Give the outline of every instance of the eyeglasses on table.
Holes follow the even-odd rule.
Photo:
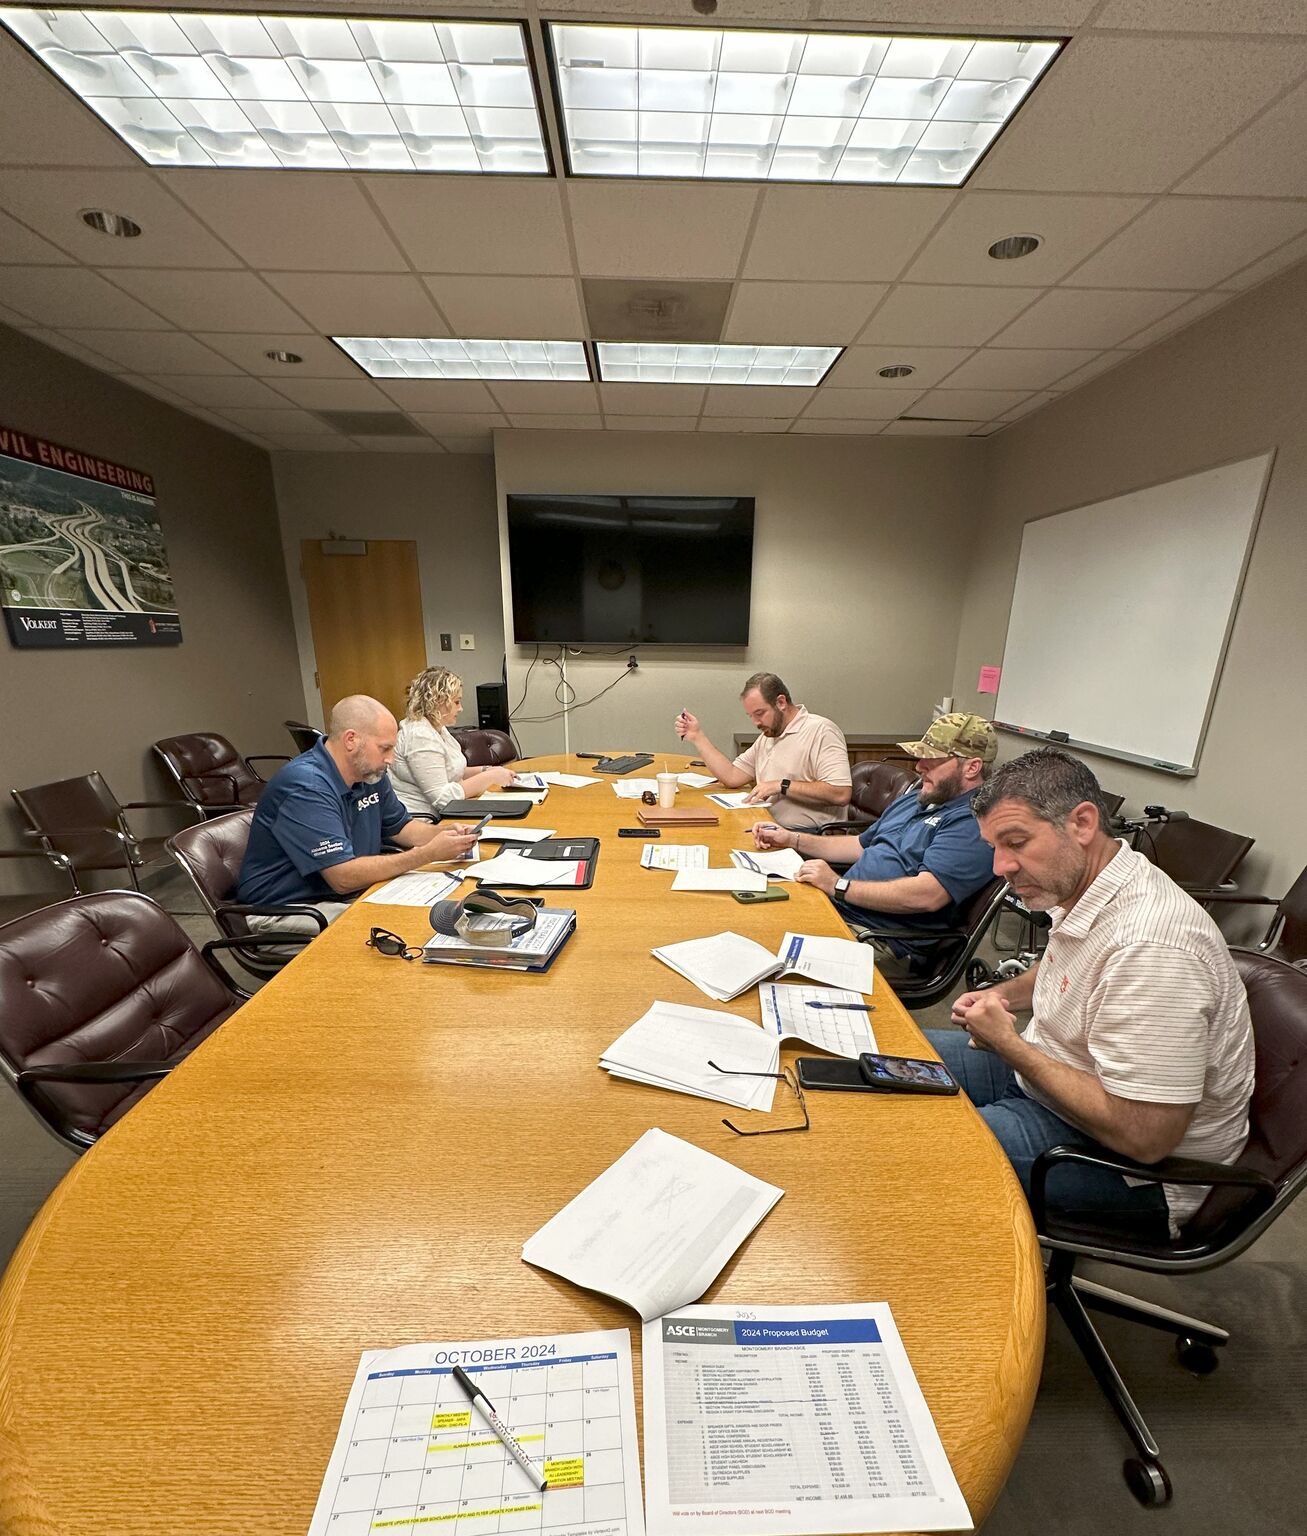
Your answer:
[[[794,1094],[803,1117],[802,1124],[753,1130],[742,1129],[723,1116],[722,1123],[736,1134],[742,1136],[757,1136],[807,1131],[810,1127],[810,1119],[803,1090],[789,1067],[778,1073],[764,1073],[741,1071],[722,1068],[709,1059],[708,1065],[714,1070],[724,1075],[766,1078],[786,1084]]]

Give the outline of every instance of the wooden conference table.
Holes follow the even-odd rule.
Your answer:
[[[304,1536],[361,1350],[410,1342],[629,1327],[639,1372],[639,1321],[628,1309],[521,1262],[521,1243],[651,1126],[685,1137],[786,1191],[706,1297],[750,1303],[888,1300],[976,1523],[990,1510],[1019,1448],[1038,1382],[1045,1330],[1042,1275],[1030,1217],[1007,1162],[966,1101],[809,1093],[810,1133],[741,1140],[720,1125],[724,1106],[607,1077],[597,1055],[655,999],[712,1007],[701,993],[649,954],[650,946],[732,928],[774,948],[785,930],[843,933],[824,896],[792,885],[790,901],[744,907],[726,894],[669,894],[671,874],[638,867],[643,841],[615,837],[637,809],[605,784],[553,791],[526,823],[603,837],[594,888],[573,893],[580,928],[549,973],[539,977],[405,963],[364,947],[369,925],[381,922],[420,944],[428,923],[421,909],[357,905],[293,962],[73,1167],[33,1223],[0,1286],[0,1533],[11,1536]],[[878,979],[873,1023],[882,1050],[915,1053],[922,1043],[911,1019]],[[664,832],[664,841],[707,842],[718,865],[732,846],[749,846],[750,813],[720,811],[720,826]],[[531,765],[584,773],[589,765],[560,756]],[[758,1020],[756,991],[724,1006]]]

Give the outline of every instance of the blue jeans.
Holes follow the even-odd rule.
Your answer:
[[[1105,1150],[1093,1139],[1022,1092],[1012,1069],[995,1053],[971,1047],[967,1032],[954,1029],[927,1029],[924,1034],[1004,1149],[1029,1199],[1031,1169],[1038,1154],[1059,1144],[1093,1152]],[[1065,1164],[1051,1171],[1045,1188],[1048,1205],[1066,1216],[1109,1217],[1122,1232],[1162,1240],[1168,1235],[1168,1210],[1161,1185],[1130,1186],[1121,1175],[1107,1170]]]

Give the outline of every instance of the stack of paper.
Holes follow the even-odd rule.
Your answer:
[[[510,885],[526,888],[540,888],[548,886],[578,886],[582,872],[581,861],[533,859],[511,849],[506,849],[497,855],[482,861],[468,872],[472,879],[489,887]]]
[[[693,788],[704,788],[717,781],[713,775],[694,772],[683,772],[678,774],[678,783]]]
[[[778,1041],[799,1040],[836,1055],[855,1058],[864,1052],[876,1053],[878,1048],[869,1017],[869,1006],[857,992],[837,988],[781,985],[766,981],[758,987],[764,1031],[775,1034]]]
[[[758,810],[773,803],[769,800],[758,802],[750,801],[749,796],[753,793],[749,789],[740,791],[716,793],[708,795],[707,799],[727,809],[740,810]]]
[[[366,903],[428,908],[436,901],[445,897],[460,884],[461,878],[444,873],[415,871],[397,876],[363,898]]]
[[[670,870],[707,868],[709,852],[707,845],[665,845],[646,843],[642,849],[641,864],[644,868]]]
[[[501,947],[474,943],[458,935],[433,934],[424,946],[423,962],[457,964],[528,971],[544,971],[576,927],[575,910],[540,908],[535,925],[528,931],[517,935],[507,946]]]
[[[491,821],[482,830],[479,837],[482,842],[498,841],[504,843],[531,843],[555,836],[555,830],[523,826],[516,822],[497,822]]]
[[[653,778],[625,778],[613,782],[612,787],[618,798],[639,800],[644,793],[649,792],[657,793],[657,781]]]
[[[543,772],[533,776],[549,784],[561,787],[574,788],[585,787],[600,782],[599,777],[556,772]]]
[[[772,879],[783,880],[792,880],[804,861],[794,849],[785,849],[768,851],[733,849],[730,856],[736,867],[761,873]]]
[[[771,1110],[776,1083],[769,1076],[728,1076],[708,1065],[710,1061],[729,1072],[765,1074],[779,1072],[780,1040],[745,1019],[718,1011],[657,1002],[601,1054],[600,1063],[611,1075],[752,1110]]]
[[[767,878],[764,874],[736,867],[726,868],[684,868],[678,871],[670,889],[674,891],[753,891],[757,892],[764,891],[767,886]]]
[[[786,933],[776,956],[768,952],[761,944],[729,931],[712,936],[655,948],[651,953],[717,1001],[728,1001],[763,980],[791,973],[868,995],[874,990],[874,960],[871,948],[850,940]]]
[[[786,932],[777,953],[781,963],[776,974],[796,974],[835,987],[847,988],[857,993],[869,995],[874,991],[874,952],[870,946],[851,940]]]
[[[783,1195],[783,1190],[750,1176],[730,1163],[659,1129],[651,1129],[523,1245],[523,1259],[584,1287],[610,1295],[634,1308],[645,1322],[694,1301],[708,1288],[737,1248]]]
[[[550,781],[543,774],[532,772],[515,772],[513,780],[511,785],[506,793],[529,789],[534,790],[547,789]]]

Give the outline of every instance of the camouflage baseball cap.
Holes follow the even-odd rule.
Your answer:
[[[917,759],[940,759],[952,756],[964,758],[978,757],[986,764],[993,763],[997,753],[997,740],[993,725],[981,716],[967,713],[949,713],[937,718],[919,741],[899,743],[900,747]]]

